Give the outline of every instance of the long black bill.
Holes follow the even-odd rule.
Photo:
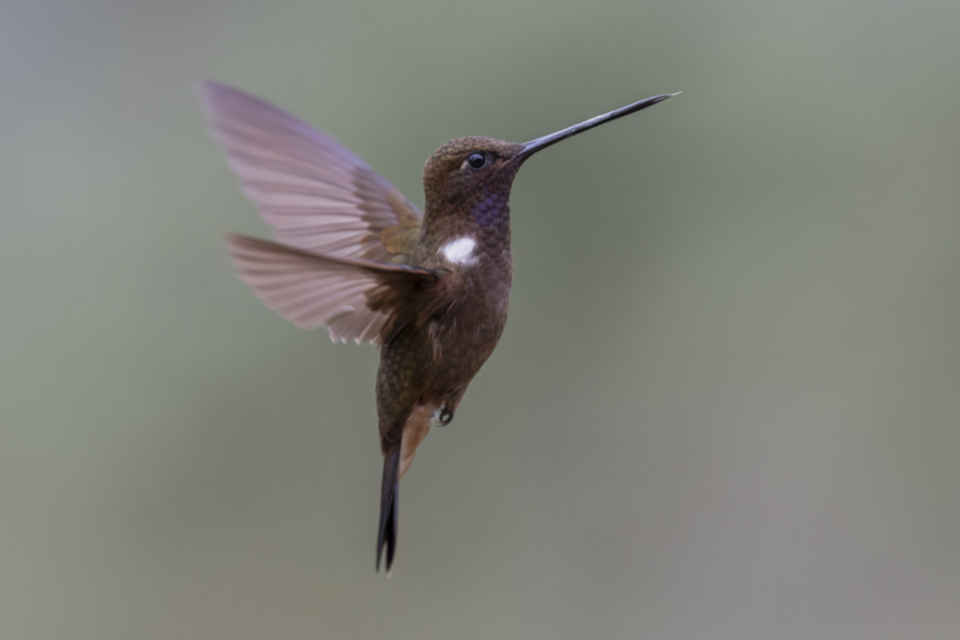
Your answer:
[[[647,98],[604,114],[589,119],[580,123],[525,143],[524,148],[516,158],[521,161],[535,153],[560,141],[605,123],[633,113],[654,105],[682,92],[663,94]]]

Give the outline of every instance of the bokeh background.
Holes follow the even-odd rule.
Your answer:
[[[960,5],[952,0],[469,2],[7,0],[0,10],[0,633],[3,639],[508,638],[955,639],[960,631]],[[301,332],[265,308],[233,276],[219,238],[225,231],[268,234],[206,133],[190,84],[211,77],[255,92],[334,134],[419,204],[421,164],[439,144],[467,133],[524,141],[648,95],[683,89],[682,96],[554,147],[523,167],[512,196],[516,271],[510,322],[499,348],[474,382],[452,425],[430,435],[402,484],[399,557],[391,580],[373,570],[381,462],[373,397],[376,349],[332,344],[324,332]]]

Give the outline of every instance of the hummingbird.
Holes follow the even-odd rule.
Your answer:
[[[679,93],[655,95],[525,143],[511,143],[488,137],[462,137],[442,145],[426,161],[422,176],[426,201],[423,213],[372,168],[333,138],[283,110],[238,89],[207,80],[196,88],[214,138],[220,143],[245,192],[274,231],[274,242],[230,233],[224,240],[240,277],[267,306],[303,329],[326,327],[333,342],[371,343],[380,347],[376,399],[383,466],[375,568],[386,550],[385,566],[389,576],[397,547],[399,482],[431,427],[450,424],[469,384],[496,347],[506,323],[513,273],[509,200],[512,183],[521,165],[535,153],[574,135],[651,106]]]

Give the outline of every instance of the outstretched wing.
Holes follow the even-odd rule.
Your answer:
[[[324,325],[328,328],[332,340],[386,344],[408,322],[423,322],[444,307],[442,277],[433,271],[410,266],[385,264],[318,255],[267,241],[239,235],[227,235],[225,240],[241,279],[253,289],[266,305],[300,327],[311,329]]]
[[[241,180],[244,192],[258,207],[262,218],[273,227],[275,239],[284,244],[318,254],[384,263],[401,263],[415,246],[423,215],[400,192],[334,139],[284,111],[244,92],[208,80],[197,87],[197,92],[210,121],[213,135],[225,149],[229,164]]]

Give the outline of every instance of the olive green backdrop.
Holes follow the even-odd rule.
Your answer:
[[[3,639],[508,638],[953,639],[960,627],[960,4],[954,1],[524,2],[421,2],[6,0],[0,10],[0,630]],[[399,556],[392,579],[373,572],[381,461],[374,412],[375,348],[332,345],[324,332],[301,332],[262,306],[233,275],[219,238],[225,231],[268,234],[207,135],[189,86],[207,77],[255,92],[337,136],[419,204],[421,163],[447,139],[475,133],[521,142],[648,95],[683,90],[677,98],[549,149],[522,168],[512,196],[516,273],[510,321],[500,346],[473,383],[452,426],[431,433],[402,484]]]

